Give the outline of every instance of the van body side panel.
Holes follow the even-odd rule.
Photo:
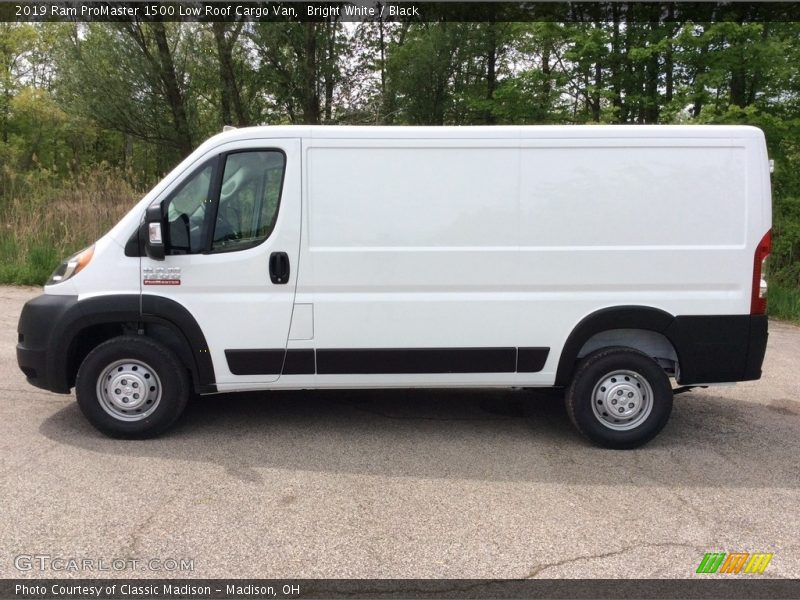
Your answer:
[[[517,244],[519,151],[517,140],[339,140],[311,139],[305,149],[307,235],[298,287],[298,302],[314,302],[314,346],[317,350],[317,384],[334,385],[346,381],[359,384],[441,385],[466,381],[491,385],[511,384],[517,379],[515,355],[498,369],[497,354],[520,347],[517,325],[521,307],[514,293],[518,278]],[[431,363],[414,369],[425,349],[443,349]],[[361,357],[333,351],[348,349],[366,352]],[[380,359],[391,355],[398,367]],[[486,349],[485,353],[471,354],[470,348]],[[373,350],[373,359],[358,365]]]
[[[529,374],[470,378],[490,384],[510,382],[540,385],[555,384],[558,364],[567,337],[585,316],[604,307],[633,305],[660,310],[670,315],[747,314],[749,305],[752,253],[755,237],[762,229],[762,192],[747,185],[761,166],[749,157],[760,152],[751,133],[740,139],[722,136],[629,138],[611,136],[558,139],[491,140],[481,155],[487,171],[457,152],[470,141],[392,140],[313,140],[307,148],[309,279],[302,279],[297,293],[313,298],[317,330],[314,347],[323,349],[345,338],[357,348],[422,347],[460,346],[463,340],[475,346],[535,346],[551,349],[542,368]],[[496,220],[515,211],[497,212],[501,190],[513,195],[511,164],[517,166],[519,204],[515,224],[509,226]],[[447,376],[392,378],[400,384],[444,384]],[[439,188],[433,174],[441,173],[441,193],[450,195],[440,204],[430,201],[426,193]],[[444,213],[469,240],[449,240]],[[480,206],[491,207],[491,217],[470,230]],[[480,197],[485,185],[497,187],[497,198]],[[339,384],[338,378],[316,378],[317,383]],[[470,264],[486,278],[463,272]],[[426,201],[423,211],[413,202],[417,197]],[[368,377],[368,383],[380,384],[385,378]],[[518,158],[512,158],[515,144],[520,148]],[[467,314],[469,323],[457,322]]]
[[[655,309],[669,315],[732,315],[748,313],[756,232],[764,227],[759,224],[751,231],[753,211],[760,223],[761,194],[752,194],[747,185],[749,164],[746,142],[724,138],[655,138],[643,140],[624,139],[522,140],[521,161],[520,270],[527,311],[520,324],[523,337],[560,350],[551,353],[544,371],[555,375],[566,340],[585,317],[603,308],[634,306]],[[633,327],[621,320],[617,328]]]

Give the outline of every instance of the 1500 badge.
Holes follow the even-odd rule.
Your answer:
[[[143,267],[143,285],[181,285],[181,267]]]

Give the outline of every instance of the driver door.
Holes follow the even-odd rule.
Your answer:
[[[300,141],[293,139],[246,140],[224,145],[200,159],[161,198],[166,257],[163,261],[142,257],[142,293],[167,297],[181,304],[193,315],[203,332],[210,352],[219,389],[235,389],[238,384],[269,383],[277,380],[282,370],[290,325],[297,277],[300,236]]]

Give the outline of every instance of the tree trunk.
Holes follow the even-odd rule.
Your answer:
[[[496,120],[495,116],[492,110],[492,102],[494,99],[494,95],[496,88],[496,73],[498,53],[496,32],[494,23],[489,23],[489,40],[487,56],[487,92],[486,97],[488,104],[484,117],[486,124],[495,124]]]
[[[175,128],[176,140],[179,149],[184,156],[190,154],[193,148],[192,140],[185,107],[185,100],[179,84],[173,59],[167,38],[164,23],[156,21],[151,24],[157,48],[159,73],[163,84],[166,98],[172,114]]]
[[[599,58],[598,58],[594,68],[594,89],[591,102],[592,116],[594,122],[599,122],[601,118],[601,103],[602,69],[602,65]]]
[[[737,65],[732,68],[730,84],[730,100],[731,104],[740,107],[746,106],[746,87],[745,70],[741,63],[737,63]]]
[[[749,105],[754,103],[760,86],[763,79],[763,71],[757,69],[752,75],[746,96],[746,103]],[[766,45],[769,35],[769,22],[764,22],[762,25],[761,40],[762,44]]]
[[[226,36],[227,23],[222,22],[212,22],[212,28],[217,48],[220,85],[220,109],[223,125],[234,123],[234,117],[232,110],[235,114],[235,123],[239,126],[248,126],[250,122],[247,108],[242,101],[241,95],[236,77],[233,58],[233,50],[243,27],[243,23],[236,24],[230,36]]]
[[[692,117],[697,118],[700,114],[704,105],[704,88],[700,80],[700,76],[705,70],[706,59],[709,49],[708,43],[704,43],[701,47],[700,54],[700,60],[695,75],[693,84],[694,90],[694,99],[692,111]]]
[[[133,136],[127,133],[123,133],[123,165],[124,169],[128,170],[133,168]]]
[[[623,55],[622,64],[620,70],[620,84],[621,94],[625,93],[625,100],[621,99],[620,122],[625,123],[632,121],[635,116],[635,105],[631,100],[634,83],[634,70],[629,55],[631,48],[634,25],[631,14],[630,17],[626,22],[625,32],[623,40]],[[632,10],[630,6],[626,6],[626,10]]]
[[[657,123],[660,115],[659,80],[659,58],[658,54],[653,53],[648,60],[645,69],[645,107],[644,122],[652,124]]]
[[[326,51],[324,77],[324,85],[325,93],[324,106],[325,122],[330,122],[332,118],[332,109],[334,88],[335,86],[333,65],[336,59],[335,54],[335,46],[337,30],[337,21],[338,17],[335,17],[326,23],[327,34],[326,39]]]
[[[226,70],[225,65],[225,57],[227,50],[224,35],[225,22],[213,22],[211,25],[216,44],[218,61],[218,70],[220,82],[220,115],[223,126],[232,124],[231,97],[229,74]]]
[[[542,50],[542,73],[543,77],[541,95],[541,100],[540,104],[542,117],[546,119],[548,117],[550,109],[550,99],[552,87],[552,67],[550,63],[551,55],[551,46],[549,42],[546,42]]]
[[[614,106],[617,122],[624,122],[622,108],[622,58],[620,44],[620,24],[619,7],[615,2],[612,6],[612,17],[613,21],[612,26],[611,52],[612,58],[610,65],[611,72],[610,74],[612,93],[612,105]]]
[[[736,47],[737,53],[737,59],[731,70],[730,89],[730,103],[734,105],[742,108],[747,105],[747,73],[746,52],[745,47],[738,42]],[[742,22],[738,22],[741,28]]]
[[[380,63],[380,81],[381,101],[381,105],[386,105],[386,75],[385,54],[386,48],[384,26],[384,22],[382,18],[379,21],[379,41]]]
[[[445,106],[448,95],[448,90],[450,78],[453,73],[455,66],[453,56],[456,51],[450,42],[450,38],[446,34],[444,37],[446,41],[438,48],[439,58],[436,63],[439,67],[434,75],[434,83],[431,122],[430,124],[441,126],[445,121]],[[447,33],[448,24],[445,20],[441,25],[443,32]]]
[[[10,89],[7,88],[4,92],[3,110],[2,119],[2,139],[3,143],[8,143],[9,139],[9,118],[11,98]]]
[[[673,37],[676,32],[672,24],[674,17],[674,5],[669,3],[668,7],[667,20],[671,28],[669,34],[669,43],[665,52],[665,102],[669,103],[673,100],[674,90],[674,68],[673,45]]]
[[[390,72],[386,70],[384,65],[383,70],[383,78],[382,85],[384,85],[381,111],[383,116],[381,121],[385,124],[392,124],[400,110],[397,106],[396,88],[393,85],[393,80]],[[411,23],[407,21],[401,23],[396,37],[393,43],[391,39],[387,42],[383,26],[383,22],[381,19],[381,27],[382,45],[381,49],[383,62],[385,55],[385,51],[388,44],[396,50],[402,47],[405,43]]]
[[[303,117],[305,124],[320,124],[320,115],[319,96],[317,88],[317,24],[313,22],[307,22],[303,24],[305,29],[304,60],[302,96]]]
[[[2,127],[2,141],[8,144],[9,137],[10,115],[10,108],[12,97],[12,88],[14,84],[14,66],[17,60],[14,56],[15,52],[10,43],[4,43],[5,37],[9,35],[9,31],[12,26],[10,23],[1,23],[0,28],[0,74],[3,92],[2,99],[2,113],[0,116],[0,127]]]

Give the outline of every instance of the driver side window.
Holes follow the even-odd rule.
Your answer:
[[[259,150],[229,153],[207,163],[190,175],[163,203],[164,216],[166,221],[166,253],[172,255],[235,251],[258,245],[269,237],[277,220],[285,166],[285,155],[279,150]]]

